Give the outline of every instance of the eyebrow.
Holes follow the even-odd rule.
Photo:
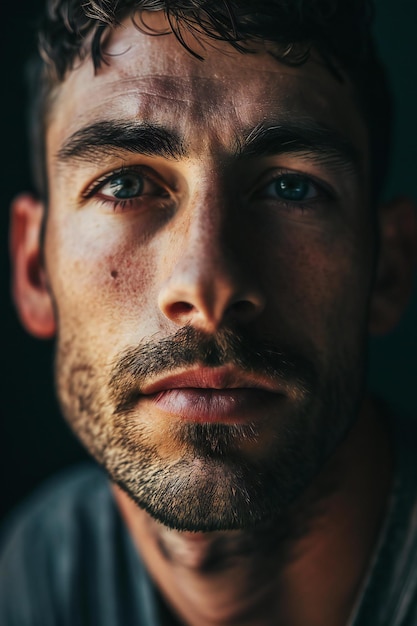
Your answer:
[[[281,154],[301,153],[308,158],[341,168],[355,171],[359,170],[361,163],[361,154],[354,144],[337,131],[318,124],[312,121],[267,126],[261,123],[253,129],[248,129],[242,142],[238,140],[236,148],[236,156],[243,158],[270,156]]]
[[[138,122],[124,122],[109,120],[105,120],[88,125],[78,130],[68,137],[57,152],[57,159],[63,164],[73,160],[87,162],[101,158],[103,154],[118,154],[122,152],[130,152],[150,156],[160,156],[166,158],[177,159],[185,156],[185,148],[179,136],[173,132],[157,124]]]
[[[336,131],[311,121],[299,121],[272,125],[260,124],[243,132],[241,137],[236,138],[234,153],[235,158],[252,158],[297,153],[336,168],[358,171],[361,159],[358,149],[346,138]],[[179,135],[163,126],[155,123],[108,120],[103,120],[86,126],[78,130],[67,138],[57,153],[58,162],[65,164],[72,161],[83,162],[100,161],[104,155],[117,155],[124,152],[160,157],[177,160],[186,157],[188,152],[185,145]]]

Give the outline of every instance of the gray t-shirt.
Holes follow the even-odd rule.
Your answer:
[[[2,529],[0,548],[0,626],[161,626],[176,623],[151,582],[114,503],[106,475],[96,464],[86,463],[67,470],[49,480],[14,511]],[[350,626],[417,626],[417,432],[413,423],[395,429],[396,452],[396,473],[388,512],[369,571],[350,622]]]

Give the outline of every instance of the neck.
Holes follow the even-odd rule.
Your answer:
[[[172,611],[189,626],[268,626],[278,623],[283,626],[346,626],[371,557],[386,509],[392,474],[392,465],[389,435],[383,422],[370,401],[366,400],[356,423],[315,481],[289,513],[286,523],[266,525],[254,531],[236,531],[205,533],[190,533],[171,530],[155,521],[135,505],[123,491],[114,485],[115,497],[128,528],[150,574]]]

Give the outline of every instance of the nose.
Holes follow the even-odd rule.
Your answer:
[[[219,210],[217,218],[212,196],[211,203],[205,203],[206,211],[192,210],[193,219],[187,225],[174,235],[177,252],[168,277],[163,284],[159,294],[159,307],[164,316],[179,326],[190,325],[212,334],[223,325],[234,322],[240,324],[250,322],[262,312],[265,306],[265,299],[262,288],[256,279],[256,272],[252,266],[250,248],[244,245],[241,229],[237,231],[229,224],[227,229],[224,211]]]

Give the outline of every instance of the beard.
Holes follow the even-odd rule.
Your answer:
[[[345,434],[357,415],[363,392],[365,367],[362,353],[339,356],[336,363],[327,369],[332,375],[321,375],[313,359],[273,341],[254,337],[247,333],[223,330],[213,337],[186,326],[173,335],[160,341],[144,342],[119,354],[109,368],[98,370],[87,356],[75,353],[72,341],[58,345],[56,364],[57,391],[66,420],[89,452],[107,472],[111,480],[122,488],[137,505],[166,526],[183,531],[202,531],[251,529],[285,516],[289,507],[306,489]],[[191,367],[197,364],[211,368],[230,365],[280,381],[287,396],[287,409],[259,405],[259,419],[243,424],[197,423],[167,418],[159,433],[151,408],[140,414],[141,390],[150,377],[165,375],[174,369]]]

